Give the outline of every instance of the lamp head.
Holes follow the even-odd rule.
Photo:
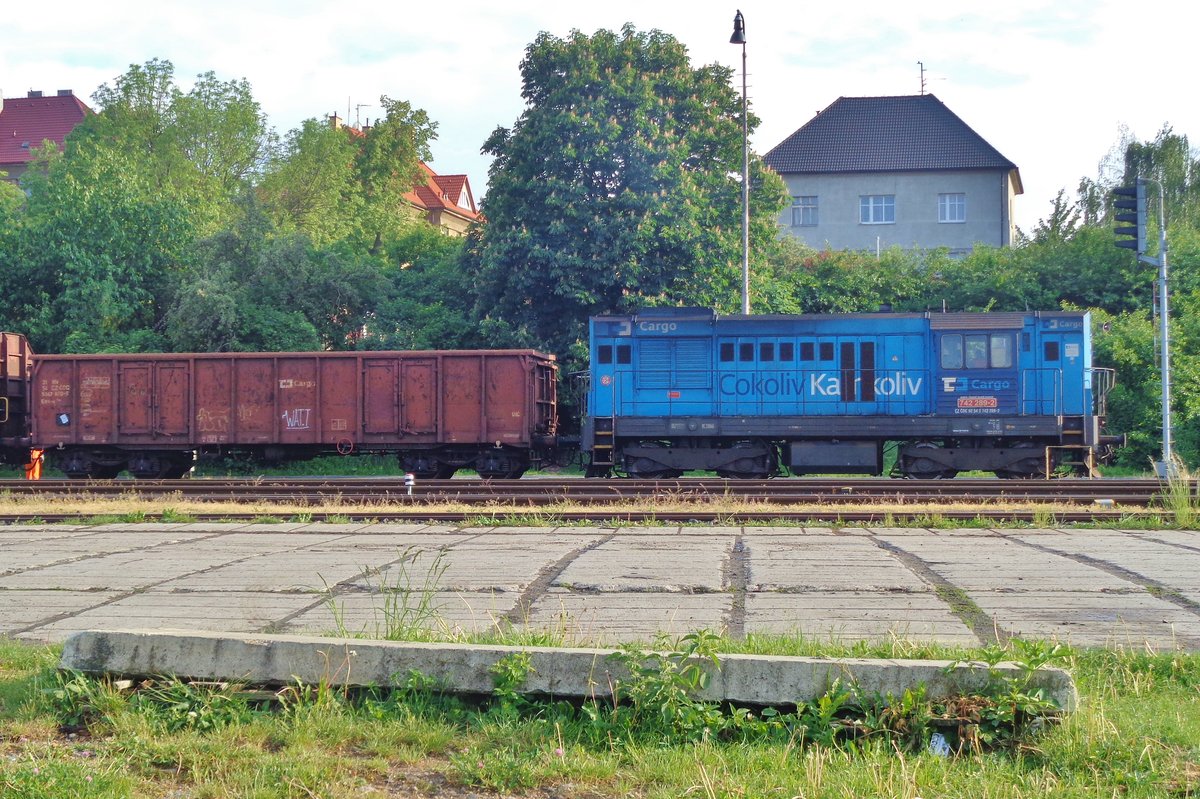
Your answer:
[[[746,38],[743,14],[738,10],[734,19],[734,29],[730,41],[733,44],[746,44]]]

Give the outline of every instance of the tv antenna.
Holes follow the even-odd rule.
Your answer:
[[[918,61],[919,68],[920,72],[920,94],[923,95],[925,94],[926,85],[925,74],[925,70],[924,65],[922,61]]]
[[[357,104],[354,106],[355,112],[355,127],[361,130],[360,118],[359,117],[361,109],[364,108],[373,107],[373,104]]]

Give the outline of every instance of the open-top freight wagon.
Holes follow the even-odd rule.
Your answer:
[[[138,478],[178,478],[190,471],[198,455],[241,454],[269,461],[297,460],[323,454],[394,453],[401,468],[420,477],[449,478],[457,469],[475,469],[484,477],[518,477],[548,454],[557,441],[556,359],[530,350],[463,351],[78,355],[39,355],[34,361],[31,386],[32,438],[69,477],[112,478],[125,469]]]

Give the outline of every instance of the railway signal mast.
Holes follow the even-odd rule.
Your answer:
[[[1115,243],[1117,247],[1134,250],[1140,262],[1158,267],[1158,287],[1160,334],[1162,343],[1161,370],[1162,460],[1155,464],[1159,478],[1172,477],[1175,469],[1172,451],[1170,357],[1167,269],[1167,241],[1165,219],[1165,199],[1162,183],[1138,178],[1133,186],[1124,186],[1113,189],[1116,222],[1130,226],[1114,228],[1114,233],[1120,237]],[[1159,256],[1147,256],[1147,208],[1146,183],[1157,183],[1159,190]]]

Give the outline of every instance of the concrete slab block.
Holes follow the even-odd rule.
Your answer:
[[[448,638],[459,634],[488,632],[509,626],[502,621],[515,605],[520,595],[506,592],[462,592],[436,591],[425,600],[420,592],[413,592],[406,596],[389,597],[378,593],[353,593],[337,595],[292,619],[281,632],[300,634],[335,635],[340,629],[355,637],[382,638],[391,630],[410,625],[441,634]]]
[[[841,642],[864,640],[882,641],[897,638],[976,647],[980,640],[932,591],[892,592],[887,593],[842,591],[822,591],[797,593],[751,593],[746,596],[745,632],[785,635],[799,635],[811,640]]]
[[[608,696],[612,685],[626,677],[607,649],[517,647],[370,641],[355,639],[116,630],[82,632],[67,639],[60,665],[68,670],[129,675],[171,675],[184,679],[241,681],[255,684],[328,683],[339,685],[389,685],[416,670],[455,692],[487,694],[492,691],[492,667],[506,657],[525,652],[530,658],[530,671],[522,687],[524,692],[565,697]],[[707,688],[701,694],[703,699],[753,705],[784,705],[816,699],[827,692],[835,680],[857,683],[866,692],[897,695],[922,684],[932,699],[984,690],[991,676],[983,664],[952,664],[946,661],[817,658],[721,654],[718,667],[703,658],[695,662],[711,674]],[[1042,688],[1064,709],[1073,710],[1079,700],[1070,674],[1060,669],[1042,669],[1033,675],[1033,686]],[[1016,667],[1000,666],[996,671],[1017,677]]]
[[[723,593],[693,594],[640,592],[608,594],[574,593],[561,590],[553,590],[536,600],[527,617],[517,623],[529,629],[553,631],[566,641],[593,645],[652,640],[659,634],[677,636],[703,629],[721,632],[727,623],[732,603],[731,595]]]
[[[24,636],[49,641],[61,641],[77,631],[105,627],[126,627],[205,630],[215,629],[225,632],[251,632],[274,628],[278,620],[299,612],[314,601],[313,596],[244,592],[191,592],[178,594],[160,591],[151,591],[123,597],[106,604],[96,604],[68,617],[41,626]]]

